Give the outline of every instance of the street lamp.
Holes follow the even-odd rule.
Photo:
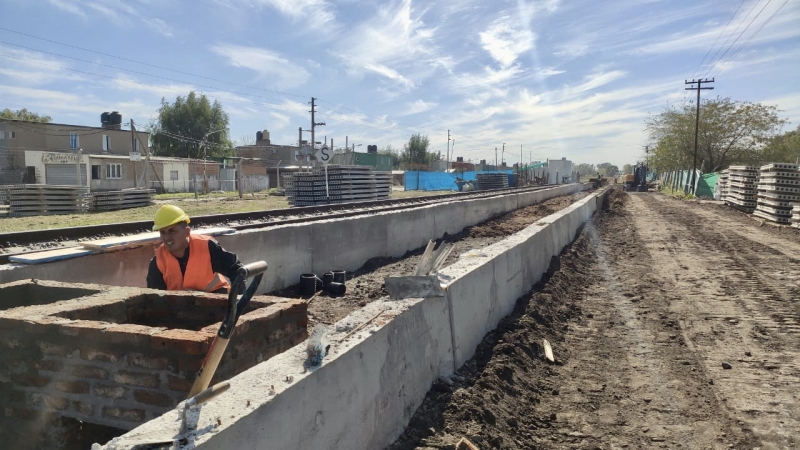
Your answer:
[[[206,169],[207,163],[207,149],[205,145],[207,138],[211,135],[228,130],[228,128],[221,129],[209,132],[204,135],[201,141],[201,148],[203,149],[204,157],[204,193],[207,194],[208,192],[207,187],[207,173]],[[195,186],[195,198],[197,198],[197,190]]]

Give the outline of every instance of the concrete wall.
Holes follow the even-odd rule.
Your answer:
[[[216,238],[225,248],[236,253],[243,262],[265,260],[271,265],[258,292],[263,293],[298,284],[300,275],[312,271],[319,274],[332,270],[356,270],[373,257],[401,256],[406,252],[423,246],[429,239],[442,237],[445,232],[452,234],[496,216],[555,197],[574,193],[590,188],[589,184],[571,184],[535,191],[531,191],[484,199],[458,200],[418,208],[347,218],[273,227],[257,230],[249,230]],[[150,246],[37,265],[0,265],[0,283],[32,278],[57,281],[102,284],[120,286],[145,287],[148,263],[155,253]]]
[[[332,348],[320,367],[304,371],[304,346],[298,346],[233,378],[230,390],[204,407],[200,414],[198,429],[208,428],[209,432],[199,437],[194,447],[200,449],[260,449],[266,445],[272,449],[380,449],[392,443],[404,429],[435,379],[449,375],[474,354],[477,343],[512,309],[515,302],[546,271],[551,258],[573,239],[580,226],[587,221],[602,202],[604,192],[587,197],[566,209],[542,219],[524,230],[485,249],[485,256],[460,260],[440,272],[440,280],[446,287],[446,297],[395,301],[383,299],[372,303],[337,323],[327,336]],[[123,439],[156,432],[174,433],[178,414],[174,410],[126,434]],[[348,339],[339,343],[349,330],[379,314],[378,318]],[[227,419],[218,424],[215,418],[224,413]]]

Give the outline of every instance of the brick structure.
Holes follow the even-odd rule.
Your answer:
[[[226,296],[200,293],[171,293],[153,290],[30,280],[0,285],[0,420],[0,441],[12,448],[64,448],[64,435],[76,434],[67,424],[76,421],[127,431],[171,409],[184,399],[217,331],[226,309]],[[238,322],[213,382],[229,378],[303,341],[307,336],[307,311],[305,301],[256,296]]]

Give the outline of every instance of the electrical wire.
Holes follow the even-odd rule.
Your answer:
[[[742,0],[742,1],[737,8],[725,26],[720,32],[720,33],[701,61],[692,73],[692,77],[694,77],[699,68],[700,68],[721,37],[736,15],[747,0]]]
[[[777,14],[788,2],[790,0],[785,0],[783,4],[765,21],[759,27],[724,63],[723,61],[723,65],[727,63],[732,61],[739,53],[745,47],[749,44],[752,40]],[[715,75],[719,74],[722,69],[721,67],[716,70]]]
[[[708,75],[724,57],[754,22],[766,8],[770,4],[772,0],[768,0],[762,8],[754,18],[750,22],[729,47],[725,51],[715,63],[709,68],[704,77],[707,77]]]

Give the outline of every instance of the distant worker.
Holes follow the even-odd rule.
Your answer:
[[[208,236],[192,234],[189,226],[190,220],[187,214],[175,205],[164,205],[155,213],[153,231],[159,231],[161,244],[156,250],[156,255],[150,262],[147,277],[147,288],[166,290],[193,290],[216,293],[227,293],[230,288],[230,280],[234,279],[238,270],[242,265],[236,254],[224,250],[216,240]]]

